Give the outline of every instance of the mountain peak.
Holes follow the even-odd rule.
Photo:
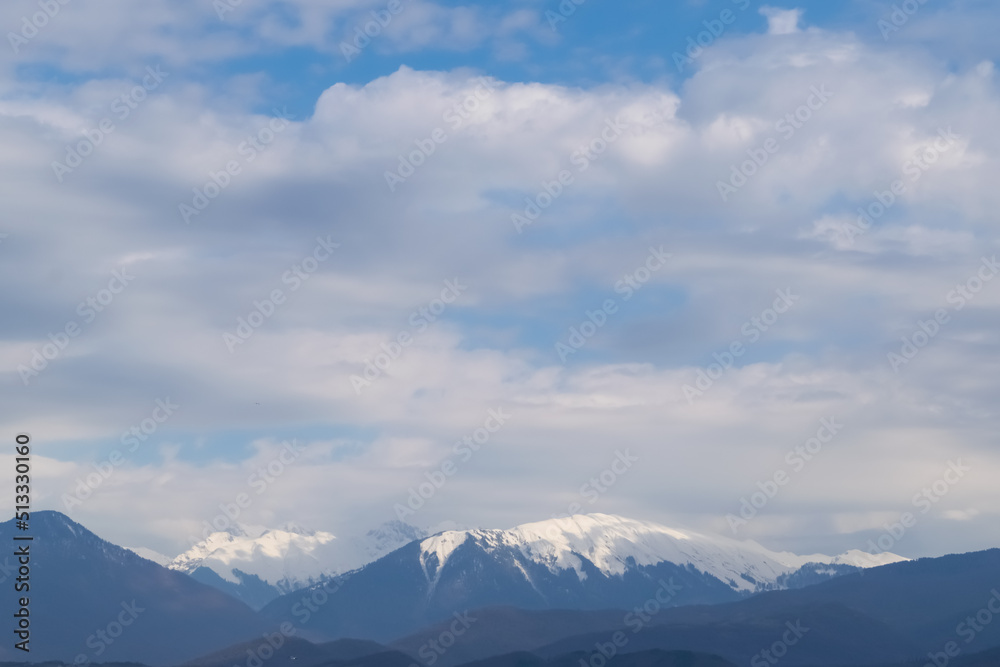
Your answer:
[[[141,558],[134,552],[107,541],[103,539],[61,512],[52,510],[31,512],[29,522],[29,530],[23,532],[34,537],[36,541],[48,543],[46,549],[59,551],[72,558],[82,558],[85,549],[96,549],[120,564]],[[0,525],[0,530],[6,533],[19,534],[16,519],[11,519]]]
[[[62,533],[67,533],[72,536],[76,536],[91,532],[61,512],[53,510],[44,510],[32,512],[29,524],[34,532],[42,531],[55,534]],[[11,519],[6,523],[12,523],[16,519]]]
[[[316,531],[302,527],[301,525],[294,522],[289,522],[278,528],[283,532],[311,537],[316,535]]]
[[[394,521],[370,530],[365,536],[351,539],[340,539],[328,532],[306,529],[295,523],[288,523],[277,529],[240,525],[212,534],[172,560],[169,567],[192,575],[202,581],[214,585],[256,607],[275,597],[361,567],[401,546],[424,536],[422,531],[406,523]]]
[[[8,540],[29,533],[35,540],[26,546],[30,551],[32,569],[30,582],[32,653],[40,661],[71,660],[86,646],[95,647],[93,633],[100,622],[141,613],[141,621],[112,646],[109,641],[100,654],[110,662],[138,661],[139,656],[152,657],[167,664],[179,664],[220,641],[237,639],[262,626],[252,610],[232,599],[179,573],[170,571],[130,550],[108,542],[58,511],[31,512],[30,531],[20,531],[14,519],[0,524],[0,538]],[[19,660],[10,644],[0,648],[0,661]]]
[[[421,541],[422,564],[429,577],[436,580],[451,555],[470,540],[484,550],[517,549],[528,559],[545,565],[552,571],[573,570],[582,581],[588,576],[585,561],[607,576],[622,576],[628,568],[656,565],[665,562],[691,567],[717,578],[738,591],[751,592],[775,585],[779,580],[809,563],[850,565],[854,567],[871,567],[905,559],[891,553],[865,559],[860,552],[833,557],[817,554],[807,556],[771,551],[753,541],[741,541],[726,537],[670,528],[653,522],[600,513],[574,515],[524,524],[505,530],[445,531]]]

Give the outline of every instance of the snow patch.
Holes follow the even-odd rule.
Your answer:
[[[696,570],[716,577],[738,591],[752,592],[775,586],[779,577],[797,570],[808,563],[853,565],[859,567],[871,567],[907,559],[893,554],[872,555],[854,551],[835,557],[818,554],[802,556],[787,552],[773,552],[755,542],[674,529],[654,523],[603,514],[588,514],[526,524],[507,530],[448,531],[421,541],[421,562],[427,574],[426,560],[433,554],[437,558],[438,570],[428,580],[435,584],[442,568],[458,546],[470,538],[488,552],[504,548],[518,549],[527,560],[544,565],[551,571],[573,570],[581,580],[585,580],[584,558],[607,576],[622,575],[633,561],[637,566],[650,566],[665,562],[692,567]]]
[[[388,523],[356,539],[339,540],[332,533],[305,529],[295,524],[287,524],[279,529],[238,524],[225,531],[216,532],[170,562],[168,567],[190,574],[200,567],[211,569],[227,582],[238,584],[242,581],[241,573],[253,575],[287,593],[358,568],[413,540],[423,536],[418,529],[398,521]]]

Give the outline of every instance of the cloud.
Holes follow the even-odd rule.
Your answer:
[[[144,68],[7,96],[0,105],[0,171],[7,204],[0,276],[19,288],[3,294],[0,342],[6,427],[51,442],[52,476],[37,502],[51,508],[167,396],[182,407],[77,510],[78,516],[124,541],[172,553],[292,437],[309,452],[260,497],[247,520],[271,525],[293,519],[338,533],[393,517],[393,508],[497,408],[510,410],[511,420],[414,519],[416,523],[507,526],[563,511],[624,446],[643,460],[625,483],[584,507],[727,531],[723,518],[828,416],[850,427],[748,530],[748,536],[777,541],[798,528],[804,537],[783,547],[810,550],[814,524],[844,548],[861,547],[880,519],[900,510],[950,457],[968,456],[978,471],[941,505],[975,529],[995,525],[998,504],[992,488],[996,341],[991,329],[1000,303],[1000,281],[985,283],[898,374],[886,359],[977,272],[983,257],[995,255],[997,89],[991,67],[950,67],[925,51],[892,51],[847,32],[797,31],[799,10],[772,10],[767,34],[729,35],[707,49],[684,82],[566,84],[511,80],[463,68],[434,71],[401,66],[365,82],[326,86],[308,114],[261,112],[253,82],[237,81],[222,94],[175,71],[122,119],[112,105],[144,76]],[[249,5],[227,16],[221,42],[179,50],[213,18],[202,6],[153,4],[137,13],[131,29],[112,15],[105,24],[79,7],[80,35],[54,24],[30,46],[63,63],[102,25],[139,59],[206,63],[261,47],[244,34],[257,10]],[[532,14],[521,9],[495,24],[486,10],[413,5],[385,30],[382,50],[464,50],[531,31]],[[373,5],[357,3],[333,17],[322,5],[300,3],[287,15],[267,14],[253,34],[266,44],[331,49]],[[116,126],[60,184],[53,168],[107,117]],[[555,349],[610,299],[616,310],[564,365]],[[694,402],[683,391],[736,343],[747,350]],[[900,180],[905,187],[852,243],[843,232]],[[777,289],[800,295],[793,310],[768,323]],[[35,377],[25,386],[18,368],[59,349]],[[661,270],[641,273],[650,247],[672,254]],[[124,268],[135,280],[101,304],[114,273]],[[928,151],[949,127],[959,138],[932,158]],[[535,205],[539,215],[519,233],[511,218]],[[448,280],[468,285],[452,303],[441,300]],[[109,49],[79,63],[85,69],[119,57]],[[359,392],[352,380],[372,362],[371,383]],[[61,349],[57,342],[71,321],[81,330]],[[321,261],[315,250],[326,242],[340,245]],[[142,38],[165,24],[163,40]],[[719,182],[735,189],[723,201]]]
[[[333,4],[308,0],[246,3],[151,0],[140,7],[121,0],[80,0],[59,6],[51,17],[35,3],[23,2],[7,3],[0,11],[0,26],[5,26],[13,58],[8,59],[8,76],[17,77],[19,66],[44,64],[74,74],[110,71],[136,72],[151,61],[195,74],[207,63],[219,67],[234,60],[268,54],[275,55],[287,49],[309,49],[324,55],[337,54],[340,66],[348,64],[369,47],[381,53],[409,53],[421,50],[468,51],[495,40],[509,49],[521,43],[547,39],[535,12],[523,8],[505,12],[489,5],[474,4],[451,6],[423,0],[408,0],[390,8],[386,0],[350,0]]]
[[[773,35],[782,35],[793,34],[799,31],[798,25],[804,12],[800,9],[794,9],[786,10],[768,6],[764,6],[758,11],[768,19],[768,34]]]

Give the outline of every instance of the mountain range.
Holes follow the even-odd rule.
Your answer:
[[[765,665],[780,656],[782,665],[899,667],[915,665],[978,667],[999,656],[1000,633],[1000,550],[909,561],[891,554],[798,555],[771,551],[756,543],[696,533],[611,515],[582,515],[527,524],[506,530],[462,530],[417,537],[392,550],[390,545],[415,529],[404,524],[379,528],[335,554],[333,536],[290,526],[272,530],[246,528],[209,541],[165,567],[103,540],[56,511],[32,514],[32,660],[230,667],[234,665],[309,667],[638,667]],[[257,611],[215,586],[200,582],[181,567],[212,572],[220,580],[238,570],[270,586],[289,588]],[[316,581],[317,563],[340,563],[337,574]],[[7,644],[0,645],[0,660],[21,661],[26,657]],[[0,539],[15,536],[13,521],[0,524]]]
[[[236,524],[225,531],[214,532],[188,550],[166,563],[167,567],[191,575],[194,579],[215,587],[258,609],[277,597],[349,572],[377,559],[401,546],[426,535],[422,530],[400,521],[391,521],[352,539],[339,539],[331,533],[307,530],[294,524],[288,524],[278,529]]]
[[[812,583],[869,566],[904,560],[893,554],[864,558],[860,552],[834,557],[819,555],[804,556],[770,551],[756,543],[671,529],[657,524],[601,514],[591,514],[531,523],[508,530],[449,531],[410,543],[350,575],[338,588],[336,596],[309,617],[311,635],[328,639],[350,636],[383,642],[464,610],[505,604],[523,609],[626,609],[646,601],[662,579],[677,584],[668,605],[707,604],[737,600],[756,592],[786,587],[791,583]],[[263,616],[275,621],[295,619],[302,596],[281,597],[262,609]]]

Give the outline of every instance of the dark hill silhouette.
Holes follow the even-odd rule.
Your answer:
[[[174,572],[104,540],[57,511],[32,512],[30,522],[30,561],[31,660],[60,660],[71,663],[81,654],[93,662],[130,661],[159,665],[175,665],[203,653],[261,633],[267,627],[250,608],[215,589],[199,583],[184,574]],[[11,520],[0,525],[0,542],[13,546],[13,534],[24,535]],[[17,660],[25,656],[7,641],[0,644],[0,659]]]

